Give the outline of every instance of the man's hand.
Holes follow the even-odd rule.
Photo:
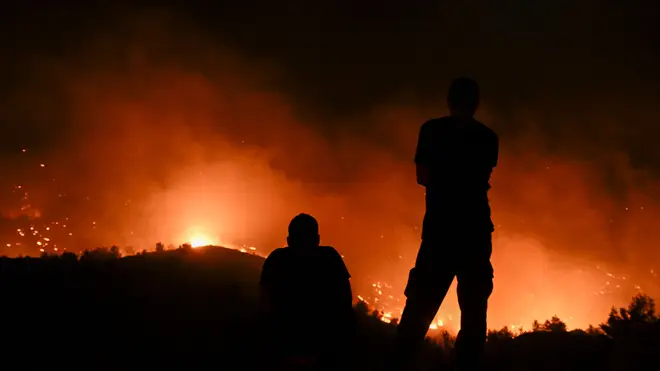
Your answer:
[[[416,171],[417,183],[423,187],[427,187],[428,186],[429,176],[428,170],[426,166],[417,163],[416,167]]]

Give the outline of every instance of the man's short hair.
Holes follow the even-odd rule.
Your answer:
[[[450,107],[453,108],[467,110],[476,110],[480,99],[480,91],[479,86],[475,80],[466,77],[462,77],[453,80],[449,88],[447,100]]]
[[[292,219],[288,227],[288,231],[289,237],[296,239],[316,238],[319,234],[319,226],[317,220],[312,216],[308,214],[301,213]]]

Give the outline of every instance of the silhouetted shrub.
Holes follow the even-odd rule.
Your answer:
[[[601,325],[601,328],[604,333],[613,338],[622,337],[628,337],[657,328],[657,325],[659,320],[655,313],[655,303],[653,299],[646,295],[638,294],[632,300],[627,308],[621,308],[617,309],[613,307],[606,322]]]
[[[532,332],[567,332],[567,325],[556,316],[553,316],[551,319],[547,320],[542,324],[535,320],[532,325]]]
[[[508,327],[503,327],[502,329],[498,330],[488,330],[487,336],[487,340],[490,342],[500,341],[504,341],[513,339],[515,335],[514,334]]]

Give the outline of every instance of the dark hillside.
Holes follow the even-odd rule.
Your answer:
[[[120,257],[116,249],[98,249],[86,252],[80,257],[69,253],[38,258],[0,258],[0,313],[2,320],[0,351],[2,370],[51,368],[56,369],[112,370],[121,369],[211,369],[234,370],[268,369],[268,349],[263,341],[264,327],[260,320],[258,301],[258,279],[264,258],[220,247],[184,248]],[[657,359],[657,351],[660,347],[660,324],[651,298],[639,294],[628,307],[614,310],[601,327],[568,332],[564,323],[557,317],[534,325],[533,331],[515,335],[506,328],[490,332],[486,359],[492,370],[642,370]],[[386,324],[362,302],[356,305],[359,329],[352,365],[356,370],[377,370],[387,359],[395,331],[395,323]],[[450,334],[433,332],[437,337],[428,340],[416,360],[414,370],[431,370],[450,366],[453,338]],[[318,330],[318,336],[324,336],[324,317],[311,325]]]

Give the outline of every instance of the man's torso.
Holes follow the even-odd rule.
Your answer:
[[[450,117],[427,121],[421,130],[415,162],[422,163],[428,170],[429,181],[426,190],[426,213],[424,221],[424,234],[427,236],[435,231],[450,230],[487,230],[492,233],[493,227],[487,193],[490,188],[490,174],[497,163],[498,151],[498,136],[490,129],[476,120],[460,120]]]
[[[262,278],[262,285],[266,285],[273,294],[275,309],[282,317],[291,317],[291,321],[302,322],[312,319],[307,316],[330,315],[342,310],[341,293],[342,285],[348,281],[350,276],[340,256],[333,247],[326,246],[316,247],[316,248],[297,251],[291,248],[284,248],[274,251],[267,260]]]

